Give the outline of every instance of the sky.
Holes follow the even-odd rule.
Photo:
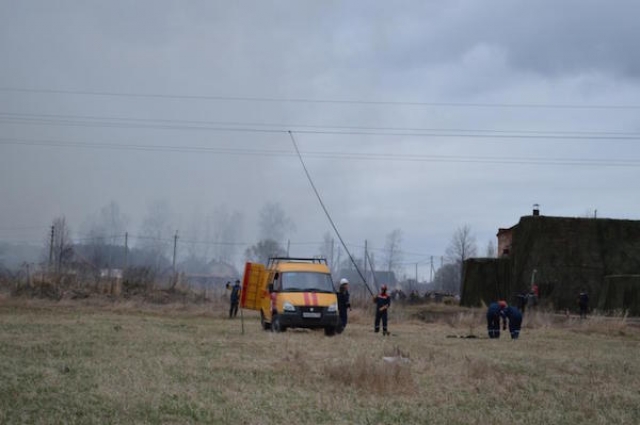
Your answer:
[[[640,172],[640,57],[638,53],[640,3],[633,1],[400,1],[164,1],[0,1],[0,241],[42,242],[54,217],[64,215],[76,239],[82,238],[82,228],[103,207],[114,201],[128,218],[127,228],[135,235],[152,205],[162,202],[171,210],[171,228],[194,241],[202,238],[193,221],[214,211],[239,212],[243,218],[242,232],[236,236],[238,265],[245,245],[257,242],[259,210],[267,203],[279,203],[296,226],[286,236],[294,255],[314,255],[325,233],[332,230],[296,154],[294,141],[323,202],[347,246],[360,257],[365,241],[380,259],[388,233],[401,228],[403,259],[410,274],[418,264],[420,280],[429,275],[430,257],[441,258],[458,227],[469,226],[482,255],[500,227],[511,227],[537,203],[543,215],[583,217],[597,212],[598,217],[640,219],[637,185]]]

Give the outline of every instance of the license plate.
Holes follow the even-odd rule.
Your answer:
[[[319,312],[303,312],[302,314],[303,318],[321,318],[321,313]]]

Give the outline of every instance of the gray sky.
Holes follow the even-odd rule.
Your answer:
[[[241,242],[256,242],[258,210],[267,202],[280,202],[295,223],[296,231],[290,235],[294,254],[312,255],[330,227],[310,187],[286,130],[293,131],[312,177],[345,240],[358,251],[366,238],[374,248],[383,248],[386,235],[396,228],[403,229],[404,260],[410,264],[443,254],[455,229],[469,224],[482,254],[499,227],[511,226],[537,202],[546,215],[582,216],[597,208],[598,216],[639,219],[637,185],[640,170],[640,58],[638,54],[640,4],[636,1],[404,1],[400,2],[286,1],[22,1],[0,0],[0,240],[40,241],[53,217],[64,214],[78,238],[83,221],[113,200],[131,219],[129,226],[136,233],[150,203],[166,199],[176,217],[173,227],[187,233],[191,218],[220,208],[243,213],[245,226]],[[427,266],[420,265],[420,277],[428,275]]]

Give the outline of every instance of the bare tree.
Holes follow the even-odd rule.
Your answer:
[[[121,211],[119,205],[114,201],[112,201],[103,207],[95,214],[86,219],[83,225],[83,255],[91,261],[95,267],[100,268],[106,266],[113,266],[112,261],[115,257],[114,250],[117,250],[116,245],[124,244],[124,235],[130,219]]]
[[[434,276],[434,281],[433,281],[435,289],[445,292],[450,293],[457,293],[459,288],[459,269],[457,264],[445,264],[437,270]]]
[[[491,258],[495,258],[496,256],[496,247],[493,240],[489,240],[489,241],[486,248],[486,257]]]
[[[257,262],[265,264],[270,257],[282,257],[286,255],[286,252],[278,242],[271,239],[265,239],[258,242],[257,244],[250,247],[245,250],[245,260],[251,262]]]
[[[386,239],[384,251],[384,261],[387,271],[391,272],[392,271],[396,273],[396,275],[400,276],[402,271],[402,253],[401,248],[403,236],[402,229],[396,228],[386,236]]]
[[[353,258],[353,262],[349,257],[345,258],[338,264],[337,271],[347,270],[351,270],[355,271],[357,266],[362,272],[364,269],[364,258],[355,256]],[[355,266],[354,264],[355,261]]]
[[[147,214],[143,220],[140,230],[139,245],[151,258],[147,258],[147,263],[152,266],[155,272],[159,271],[160,266],[166,263],[166,256],[170,251],[172,247],[173,234],[175,230],[171,225],[172,215],[169,205],[166,201],[156,201],[149,204]]]
[[[193,264],[198,263],[207,264],[213,259],[230,264],[236,260],[237,248],[236,242],[241,239],[244,216],[238,211],[229,212],[225,206],[221,206],[205,216],[199,211],[195,211],[186,231],[187,256],[188,262]]]
[[[215,210],[212,217],[214,222],[213,229],[215,258],[219,261],[225,262],[231,264],[236,258],[237,245],[233,243],[241,238],[244,217],[240,212],[236,211],[229,213],[225,206]]]
[[[189,241],[186,243],[187,257],[188,261],[192,261],[196,260],[200,262],[209,257],[209,242],[211,239],[211,230],[210,217],[202,212],[201,209],[197,208],[193,212],[190,220],[187,226],[185,234],[185,239]]]
[[[335,241],[330,232],[327,231],[323,236],[323,241],[319,248],[319,255],[327,259],[328,264],[333,273],[334,272],[338,271],[334,268],[337,266],[335,259],[337,254],[337,250],[335,245]]]
[[[277,203],[266,203],[260,211],[259,219],[260,239],[263,240],[271,239],[280,243],[283,242],[288,234],[295,231],[295,225],[292,219],[288,217],[282,207]]]
[[[468,225],[464,225],[456,230],[446,251],[447,258],[452,263],[456,264],[459,268],[459,278],[458,291],[462,282],[464,269],[464,261],[476,255],[477,249],[475,238],[471,233],[471,229]]]

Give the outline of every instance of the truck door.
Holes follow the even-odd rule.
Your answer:
[[[265,285],[266,281],[266,269],[264,265],[259,263],[253,263],[247,262],[245,266],[240,303],[241,308],[256,310],[261,310],[262,307],[266,289]]]

